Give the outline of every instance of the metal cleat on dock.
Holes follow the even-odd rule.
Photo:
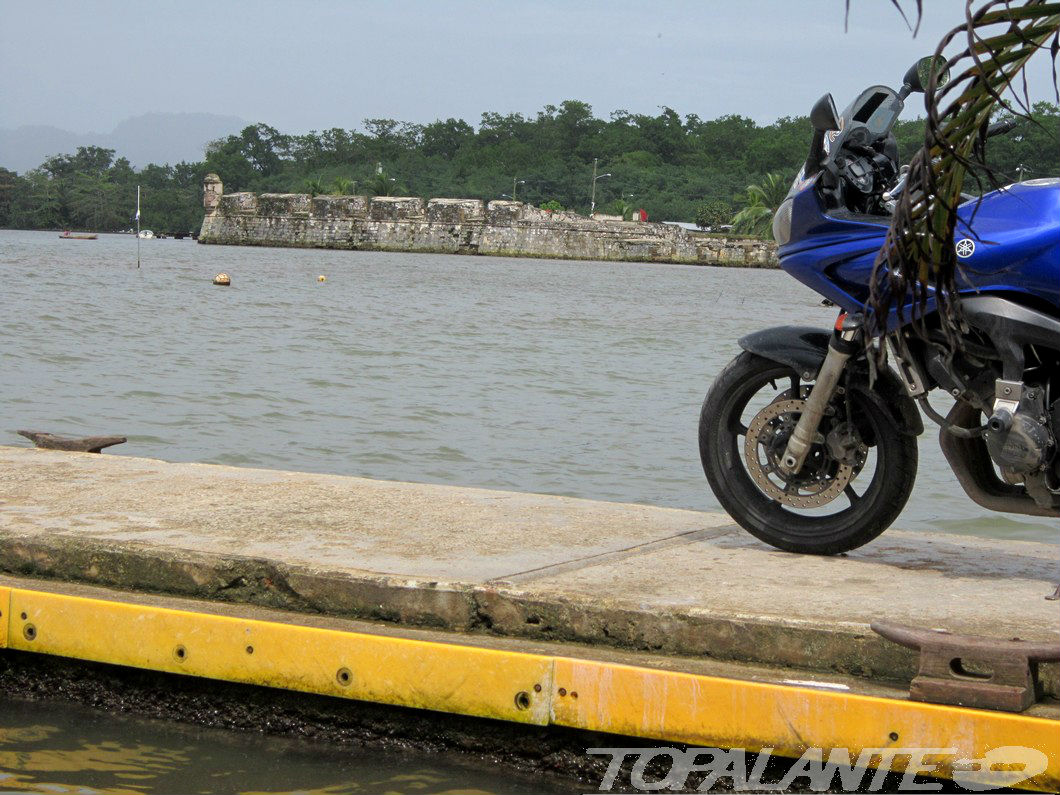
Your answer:
[[[127,442],[127,437],[121,436],[106,436],[72,437],[62,436],[46,432],[18,430],[18,434],[32,441],[37,448],[81,452],[100,453],[103,448]]]
[[[1038,673],[1038,663],[1060,661],[1060,645],[1055,642],[1031,642],[1015,638],[1008,640],[980,636],[953,634],[943,630],[928,629],[884,622],[871,622],[871,629],[886,639],[920,652],[919,671],[909,687],[911,700],[1014,712],[1023,712],[1043,696]]]

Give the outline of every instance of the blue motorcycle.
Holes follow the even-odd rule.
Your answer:
[[[874,261],[884,242],[895,200],[905,187],[892,128],[910,94],[924,91],[935,61],[927,57],[907,71],[901,90],[875,85],[863,91],[840,115],[828,94],[816,103],[809,118],[814,129],[809,158],[772,221],[782,269],[842,309],[834,330],[792,326],[766,329],[738,340],[743,352],[720,373],[705,398],[699,425],[700,454],[707,480],[721,504],[744,529],[777,548],[800,553],[833,554],[855,549],[878,536],[900,515],[914,484],[918,460],[917,438],[925,431],[920,411],[941,427],[939,440],[947,461],[970,499],[990,510],[1060,518],[1060,178],[1034,179],[964,201],[955,238],[963,321],[961,345],[950,344],[929,301],[920,329],[911,327],[912,304],[890,317],[884,339],[896,368],[870,366],[865,341]],[[936,388],[946,391],[955,403],[945,417],[926,400]],[[988,134],[1006,133],[1013,125],[995,124]]]

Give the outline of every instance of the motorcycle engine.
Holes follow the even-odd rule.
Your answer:
[[[1049,463],[1056,451],[1056,440],[1049,426],[1050,422],[1045,403],[1045,390],[1039,387],[1025,386],[1020,382],[998,380],[994,411],[987,424],[988,430],[983,434],[991,457],[1000,468],[1007,479],[1017,482],[1027,475],[1040,471]]]

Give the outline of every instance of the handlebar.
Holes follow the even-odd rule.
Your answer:
[[[989,125],[986,131],[986,138],[1009,133],[1018,126],[1018,120],[1014,118],[1007,118]]]
[[[1010,117],[989,125],[986,131],[986,137],[989,138],[999,135],[1004,135],[1016,129],[1019,125],[1018,119]],[[882,197],[885,202],[893,202],[904,189],[906,182],[906,175],[902,173],[893,187],[883,193]]]

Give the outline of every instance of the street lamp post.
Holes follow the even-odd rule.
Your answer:
[[[595,214],[595,201],[596,183],[598,179],[608,178],[613,176],[609,173],[597,175],[597,165],[598,159],[594,157],[593,173],[591,195],[591,201],[590,218]]]
[[[525,184],[526,180],[519,180],[515,177],[513,177],[513,188],[511,196],[513,201],[516,201],[515,197],[517,193],[517,186],[520,185]]]

